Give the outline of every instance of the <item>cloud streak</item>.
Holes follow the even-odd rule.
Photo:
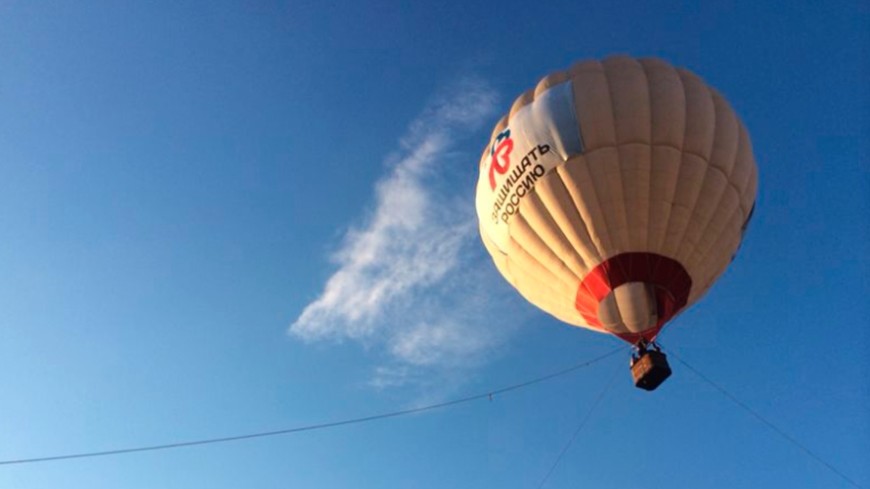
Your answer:
[[[376,185],[372,212],[361,225],[348,231],[333,258],[338,268],[327,281],[320,295],[306,306],[290,328],[290,334],[307,341],[350,339],[381,344],[391,359],[391,366],[377,367],[372,384],[381,387],[400,385],[414,374],[414,369],[443,367],[454,368],[476,364],[500,342],[490,323],[506,310],[488,290],[498,278],[477,244],[477,225],[468,181],[450,187],[451,165],[475,165],[477,154],[458,154],[454,151],[463,134],[472,132],[493,115],[496,98],[492,90],[479,80],[467,80],[435,100],[410,126],[408,132],[390,158],[387,172]]]

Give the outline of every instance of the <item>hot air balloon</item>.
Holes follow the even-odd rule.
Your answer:
[[[496,126],[480,160],[475,202],[482,240],[500,273],[525,299],[565,323],[617,336],[636,346],[632,371],[637,386],[652,391],[671,373],[666,358],[655,343],[656,336],[670,320],[702,297],[734,258],[754,208],[757,186],[757,172],[748,131],[724,98],[694,73],[659,60],[617,56],[598,61],[585,61],[543,78],[536,87],[522,94]]]

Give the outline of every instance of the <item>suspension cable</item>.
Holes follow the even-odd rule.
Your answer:
[[[90,451],[67,454],[5,460],[0,460],[0,465],[9,465],[46,462],[63,460],[109,456],[131,453],[162,450],[231,442],[250,439],[269,437],[363,423],[444,408],[483,399],[491,399],[496,395],[518,390],[568,374],[599,362],[625,349],[621,347],[607,353],[564,369],[525,381],[482,393],[418,407],[380,413],[373,415],[270,431],[188,441],[175,442],[155,445],[124,448],[100,451]]]

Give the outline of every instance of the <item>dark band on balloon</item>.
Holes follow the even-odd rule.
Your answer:
[[[658,254],[641,252],[632,252],[617,255],[603,262],[587,274],[578,288],[575,303],[576,308],[590,326],[607,331],[598,316],[600,302],[616,288],[627,283],[638,282],[654,285],[657,306],[658,320],[654,327],[639,333],[613,333],[632,344],[641,338],[652,341],[664,325],[682,309],[687,303],[692,284],[691,278],[683,266],[675,260]]]

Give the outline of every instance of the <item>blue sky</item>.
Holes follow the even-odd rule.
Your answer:
[[[705,299],[678,318],[660,338],[667,347],[862,486],[870,488],[870,473],[862,455],[870,452],[868,329],[870,186],[868,166],[868,8],[861,1],[782,6],[779,2],[495,2],[440,4],[401,2],[7,2],[0,8],[0,460],[137,446],[272,430],[411,407],[497,388],[607,353],[618,341],[561,324],[526,304],[499,278],[476,237],[472,199],[478,156],[492,126],[517,95],[545,74],[581,59],[616,53],[659,57],[694,70],[727,96],[751,132],[760,173],[758,208],[738,258]],[[574,374],[485,401],[425,414],[290,436],[113,457],[0,467],[2,488],[537,487],[584,414],[615,373],[613,384],[545,487],[852,487],[771,431],[676,361],[674,377],[652,395],[631,387],[624,357],[618,355]]]

